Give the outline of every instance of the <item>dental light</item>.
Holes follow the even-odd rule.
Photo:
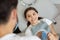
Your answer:
[[[37,0],[28,1],[27,3],[27,0],[20,0],[22,5],[25,6],[30,6],[35,4]]]

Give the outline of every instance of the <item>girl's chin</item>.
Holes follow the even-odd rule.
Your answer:
[[[33,26],[34,25],[38,22],[32,22]]]

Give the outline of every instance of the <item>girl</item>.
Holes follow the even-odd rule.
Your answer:
[[[26,9],[24,13],[24,17],[26,18],[28,22],[27,23],[27,28],[25,34],[26,35],[30,36],[31,35],[36,35],[42,39],[43,40],[47,39],[47,35],[49,31],[50,32],[54,35],[57,36],[57,35],[53,27],[53,25],[52,21],[45,18],[39,17],[38,12],[35,8],[31,7],[30,7]]]

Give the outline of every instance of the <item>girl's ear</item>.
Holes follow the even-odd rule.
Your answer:
[[[38,16],[39,18],[39,15]]]
[[[40,17],[39,14],[38,15],[37,13],[38,17]]]

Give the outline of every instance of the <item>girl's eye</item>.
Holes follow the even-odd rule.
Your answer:
[[[30,17],[29,15],[28,17]]]
[[[35,15],[35,13],[32,14]]]

